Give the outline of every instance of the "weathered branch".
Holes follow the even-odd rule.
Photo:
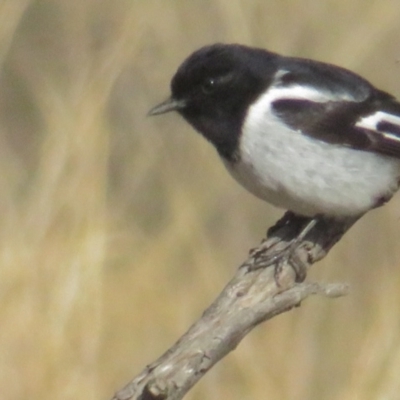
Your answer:
[[[280,266],[278,276],[276,272],[279,256],[285,250],[304,224],[305,220],[287,212],[268,233],[267,238],[255,249],[251,251],[248,259],[244,262],[235,275],[217,298],[203,314],[173,346],[157,360],[149,365],[145,369],[114,396],[113,400],[180,400],[187,392],[211,367],[236,347],[243,338],[258,324],[299,305],[307,297],[312,294],[322,294],[329,297],[338,297],[347,293],[347,285],[341,284],[297,283],[296,278],[305,278],[306,272],[310,265],[326,256],[330,249],[354,223],[358,219],[351,219],[343,221],[320,221],[299,244],[287,263]]]

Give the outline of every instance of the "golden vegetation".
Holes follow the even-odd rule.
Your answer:
[[[267,227],[282,214],[245,193],[225,172],[212,148],[176,116],[146,119],[147,109],[167,96],[170,77],[183,58],[199,46],[216,41],[245,43],[269,48],[283,53],[316,58],[355,69],[384,89],[400,96],[400,6],[393,0],[260,1],[220,0],[211,1],[155,0],[2,0],[0,7],[0,215],[0,395],[2,399],[105,399],[175,341],[216,295],[252,245],[258,243]],[[309,279],[345,280],[352,284],[351,296],[338,300],[310,299],[301,307],[257,329],[191,392],[190,399],[282,399],[310,400],[398,399],[400,359],[400,226],[400,202],[396,198],[387,206],[370,214],[357,224],[322,264],[316,265]]]

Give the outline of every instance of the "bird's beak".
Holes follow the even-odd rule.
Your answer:
[[[183,100],[178,100],[171,98],[170,98],[152,108],[148,113],[149,116],[152,116],[166,113],[172,111],[177,111],[182,109],[186,106],[186,102]]]

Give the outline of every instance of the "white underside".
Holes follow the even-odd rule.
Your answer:
[[[276,206],[307,216],[319,214],[340,217],[360,214],[375,206],[382,197],[389,198],[397,190],[400,173],[400,160],[364,151],[355,150],[341,146],[329,144],[309,137],[286,126],[271,112],[270,105],[272,101],[270,94],[261,98],[250,108],[244,124],[240,144],[241,160],[232,164],[225,161],[225,165],[234,178],[254,195]]]

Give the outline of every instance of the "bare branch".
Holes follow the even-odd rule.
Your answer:
[[[251,251],[248,259],[244,262],[235,275],[217,298],[203,314],[178,341],[164,354],[145,369],[114,396],[112,400],[181,400],[189,389],[216,363],[236,347],[243,338],[257,325],[297,306],[309,295],[320,294],[330,297],[344,296],[348,290],[347,285],[341,284],[297,283],[299,277],[304,278],[310,265],[324,257],[332,247],[355,222],[358,218],[341,221],[320,221],[300,243],[287,263],[280,266],[278,277],[276,271],[279,257],[298,234],[305,220],[287,212],[268,233],[268,237],[255,249]]]

